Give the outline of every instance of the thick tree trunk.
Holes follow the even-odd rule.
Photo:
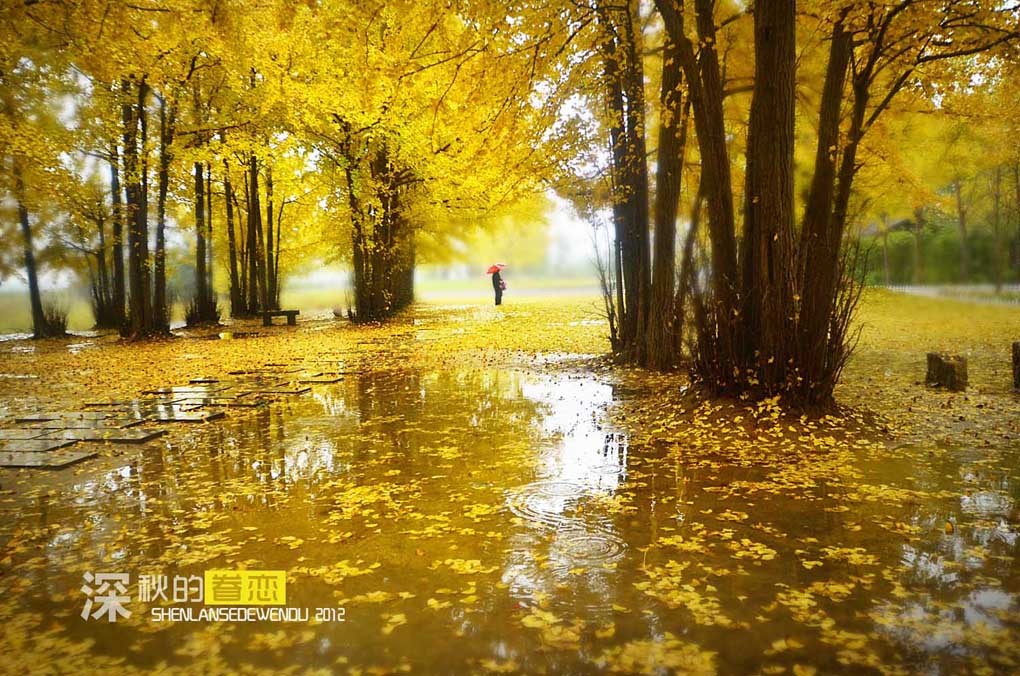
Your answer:
[[[352,253],[354,308],[349,310],[354,321],[363,323],[384,320],[413,299],[413,232],[401,214],[399,172],[395,171],[385,149],[376,152],[363,167],[370,175],[371,180],[362,183],[356,180],[355,167],[350,164],[344,167],[352,230]],[[365,209],[358,191],[360,183],[361,190],[370,185],[375,199],[373,208]],[[346,148],[343,153],[349,160],[353,157]]]
[[[787,370],[796,354],[795,343],[789,329],[795,320],[794,302],[796,273],[793,238],[793,165],[796,61],[795,0],[758,0],[754,14],[756,71],[748,132],[744,232],[742,243],[743,283],[744,363],[767,392],[775,392],[787,385],[789,375]]]
[[[626,11],[621,12],[621,38],[625,56],[624,79],[624,91],[626,99],[626,154],[625,167],[628,222],[622,251],[624,264],[625,290],[630,296],[628,304],[632,310],[625,318],[623,327],[625,341],[629,346],[630,358],[638,363],[644,362],[644,335],[648,321],[650,292],[649,189],[644,117],[644,77],[639,45],[641,37],[635,26],[637,7],[635,2],[628,2]]]
[[[650,368],[662,371],[673,368],[679,355],[673,333],[675,329],[674,322],[676,235],[676,226],[687,134],[689,103],[682,103],[682,74],[677,43],[669,36],[683,27],[674,25],[673,30],[667,32],[664,44],[658,137],[656,187],[654,210],[655,235],[649,319],[646,333],[646,365]],[[674,13],[663,15],[664,21],[679,21]]]
[[[808,389],[825,382],[832,309],[836,295],[843,225],[838,204],[842,199],[837,193],[845,189],[847,199],[854,165],[852,157],[856,146],[853,141],[845,151],[852,158],[844,158],[837,173],[837,150],[840,140],[840,121],[849,64],[853,49],[852,34],[839,22],[834,26],[820,107],[814,171],[802,223],[798,254],[799,288],[800,297],[798,332],[798,374]],[[864,114],[863,102],[855,100],[854,123]]]
[[[830,43],[830,50],[819,113],[819,126],[815,157],[815,166],[803,217],[799,247],[799,272],[798,287],[805,290],[808,267],[819,267],[814,257],[832,250],[832,214],[836,183],[836,161],[840,130],[840,119],[846,75],[853,47],[851,33],[844,28],[840,20],[835,26]]]
[[[147,261],[147,203],[144,192],[146,183],[143,179],[144,163],[139,161],[140,153],[145,151],[144,135],[139,149],[139,129],[144,130],[145,106],[148,86],[143,82],[137,85],[137,103],[125,102],[122,107],[126,204],[129,227],[128,238],[128,283],[130,294],[130,310],[129,335],[133,338],[142,338],[150,336],[154,331],[151,313],[151,305]],[[125,82],[125,94],[130,86]]]

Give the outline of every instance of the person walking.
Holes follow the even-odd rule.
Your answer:
[[[500,274],[502,269],[507,266],[501,264],[493,264],[487,271],[492,277],[492,284],[495,296],[495,306],[501,306],[503,292],[506,288],[506,285]]]

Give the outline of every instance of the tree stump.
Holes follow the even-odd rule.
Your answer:
[[[965,391],[968,383],[967,366],[967,358],[957,355],[950,355],[939,353],[927,353],[927,371],[926,384],[934,386],[943,387],[950,391]]]
[[[1013,385],[1014,390],[1020,390],[1020,342],[1012,342],[1012,363]]]

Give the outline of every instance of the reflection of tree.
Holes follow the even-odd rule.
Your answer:
[[[409,368],[361,373],[356,379],[358,420],[362,438],[357,442],[377,452],[400,451],[391,460],[402,470],[432,471],[437,460],[429,451],[440,444],[456,446],[461,452],[473,454],[503,447],[509,438],[518,441],[530,438],[538,414],[535,402],[521,397],[519,376],[509,372],[481,371],[444,371],[425,374]]]
[[[918,528],[923,537],[903,548],[903,561],[913,582],[942,588],[949,594],[961,576],[986,575],[1009,579],[1019,574],[1015,547],[1020,537],[1020,522],[1017,511],[1020,500],[1020,480],[999,468],[1007,466],[1008,459],[995,451],[970,452],[963,450],[955,453],[942,453],[910,467],[917,484],[926,494],[934,495],[949,489],[959,490],[959,498],[951,502],[944,499],[923,498],[908,506],[906,520]],[[962,490],[955,486],[955,476],[962,484]]]

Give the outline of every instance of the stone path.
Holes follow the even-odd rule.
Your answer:
[[[162,387],[144,391],[138,399],[86,402],[82,411],[39,412],[14,419],[15,426],[0,428],[0,467],[60,469],[97,456],[96,443],[123,444],[140,444],[162,436],[167,429],[150,425],[175,423],[205,423],[224,418],[228,409],[263,406],[282,397],[303,394],[311,391],[313,385],[335,383],[344,379],[344,373],[337,371],[343,360],[304,360],[291,364],[268,364],[250,371],[234,371],[224,376],[193,377],[186,385]]]

